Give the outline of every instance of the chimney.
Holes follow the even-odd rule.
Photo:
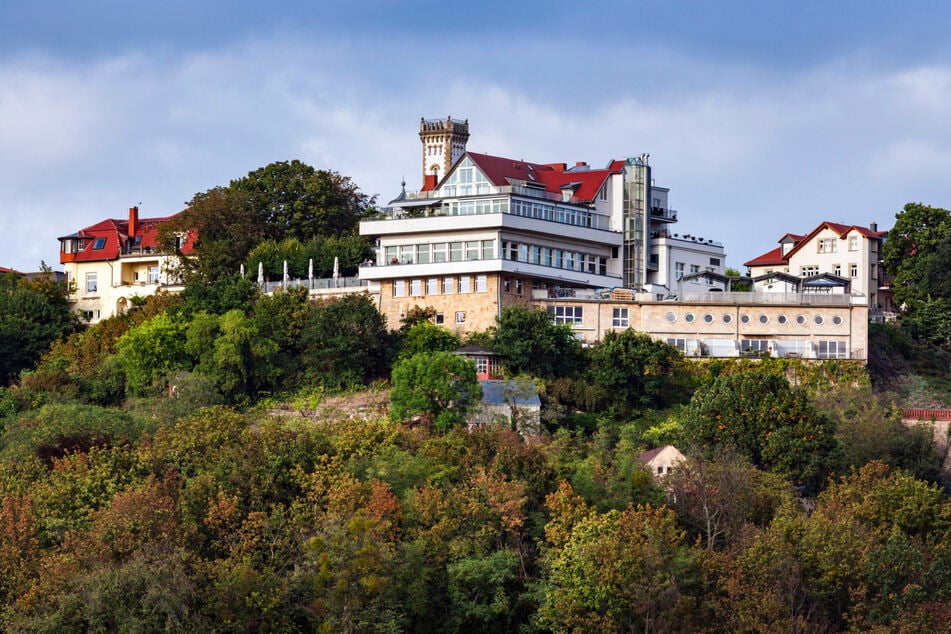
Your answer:
[[[869,228],[872,232],[877,232],[878,230],[877,226],[877,222],[872,222],[870,223]]]
[[[129,209],[128,238],[135,238],[137,230],[138,222],[138,207],[134,206]]]
[[[575,165],[577,167],[585,167],[587,166],[587,162],[583,161],[578,161],[580,162],[576,162]]]

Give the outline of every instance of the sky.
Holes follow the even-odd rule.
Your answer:
[[[600,168],[611,160],[649,153],[655,184],[670,188],[669,205],[679,213],[675,231],[721,241],[734,268],[774,247],[785,233],[806,233],[825,220],[888,229],[907,201],[951,208],[951,5],[939,1],[803,0],[796,2],[633,0],[464,3],[382,0],[248,2],[233,1],[0,0],[0,266],[33,272],[44,261],[59,270],[57,238],[107,218],[124,218],[135,204],[144,218],[180,212],[192,197],[275,161],[298,160],[348,176],[366,193],[385,203],[398,194],[403,177],[412,191],[421,185],[420,117],[469,119],[469,150],[541,163],[585,161]]]

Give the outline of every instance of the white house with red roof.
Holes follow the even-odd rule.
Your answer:
[[[745,263],[754,282],[754,291],[794,293],[846,293],[866,298],[869,308],[888,308],[889,298],[882,292],[885,280],[881,258],[881,246],[887,235],[887,231],[879,231],[875,222],[869,227],[836,223],[825,221],[806,235],[788,233],[779,240],[779,246]]]
[[[161,253],[157,239],[158,228],[173,217],[139,218],[139,207],[131,207],[127,219],[107,219],[66,236],[60,237],[60,262],[64,267],[66,278],[71,285],[69,299],[73,309],[91,323],[123,313],[131,306],[134,298],[150,296],[160,290],[175,292],[182,290],[175,272],[178,260],[175,254]],[[182,236],[179,247],[183,253],[191,252],[193,240],[191,236]]]
[[[537,163],[465,151],[469,122],[451,120],[421,121],[420,136],[423,146],[423,188],[392,201],[386,217],[361,222],[360,234],[377,238],[377,261],[360,268],[360,277],[381,288],[381,310],[394,326],[415,304],[435,307],[438,322],[464,330],[481,330],[493,325],[504,304],[530,304],[536,297],[569,297],[618,288],[631,289],[632,294],[661,299],[671,292],[671,276],[678,264],[686,272],[702,265],[722,274],[724,257],[722,244],[672,235],[668,229],[678,218],[667,205],[668,189],[654,186],[647,155],[609,162],[601,169],[583,163]],[[574,323],[581,317],[575,314],[555,315],[556,320]],[[678,251],[691,257],[670,255]],[[704,257],[693,254],[699,248]]]

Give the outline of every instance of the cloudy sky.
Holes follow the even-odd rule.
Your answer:
[[[785,232],[806,232],[824,220],[889,228],[904,203],[914,200],[948,208],[951,201],[951,3],[889,0],[801,0],[795,3],[723,1],[470,2],[371,0],[274,2],[179,0],[147,3],[127,0],[0,0],[0,266],[35,271],[42,259],[58,268],[58,237],[108,217],[122,217],[137,203],[146,217],[179,212],[192,196],[274,161],[296,159],[350,176],[364,192],[388,200],[398,193],[403,176],[411,190],[421,185],[418,119],[451,116],[470,120],[470,150],[544,163],[586,161],[595,166],[648,151],[657,184],[671,188],[670,205],[679,211],[679,231],[723,241],[732,267],[772,248]]]

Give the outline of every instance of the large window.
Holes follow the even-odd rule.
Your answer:
[[[96,293],[98,290],[97,273],[91,272],[86,274],[86,293]]]
[[[418,296],[422,295],[422,279],[412,279],[410,283],[410,294],[413,296]]]
[[[817,244],[818,246],[818,253],[835,253],[837,250],[837,238],[826,238],[824,239],[819,239]]]
[[[847,349],[847,343],[844,341],[831,341],[819,340],[818,345],[817,357],[823,359],[842,359],[847,358],[848,354]]]
[[[487,275],[477,275],[476,278],[475,288],[476,292],[487,292]]]
[[[395,280],[393,283],[393,297],[402,297],[406,296],[406,280]]]
[[[754,339],[750,340],[741,340],[741,352],[747,354],[752,354],[761,355],[768,354],[770,350],[770,340],[766,339]]]
[[[615,328],[627,328],[629,325],[629,317],[628,308],[613,308],[612,326]]]
[[[435,295],[439,293],[439,278],[428,278],[427,281],[426,295]]]
[[[819,271],[818,265],[808,265],[800,267],[800,277],[809,277],[813,276],[818,275]]]
[[[583,307],[579,306],[550,306],[548,310],[549,315],[556,324],[581,324],[583,321]]]
[[[150,266],[148,270],[148,284],[159,284],[159,266]]]

